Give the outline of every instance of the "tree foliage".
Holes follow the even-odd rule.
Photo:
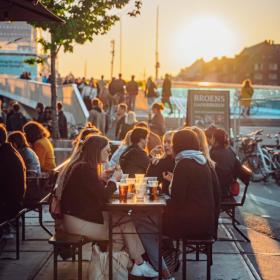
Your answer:
[[[118,12],[128,4],[132,4],[132,9],[127,13],[131,16],[137,16],[140,12],[142,0],[41,0],[41,3],[58,16],[65,20],[65,24],[60,24],[52,22],[39,23],[31,22],[35,27],[39,27],[50,32],[50,40],[41,37],[39,41],[42,44],[46,52],[50,50],[51,62],[51,96],[52,118],[53,127],[52,132],[52,137],[55,139],[59,137],[58,128],[56,109],[56,76],[55,65],[56,55],[62,46],[65,52],[73,52],[74,43],[83,44],[87,41],[92,41],[96,35],[105,34],[119,19]]]
[[[58,16],[65,20],[65,24],[60,24],[52,22],[38,23],[32,23],[35,27],[40,27],[44,30],[48,30],[52,36],[52,41],[41,38],[40,41],[46,51],[53,49],[57,53],[62,46],[65,52],[73,52],[74,43],[83,44],[87,41],[92,41],[96,35],[104,34],[109,31],[112,26],[119,20],[118,12],[127,5],[132,9],[127,13],[131,16],[137,16],[140,12],[142,4],[142,0],[63,0],[41,0],[41,3]]]
[[[43,58],[39,57],[31,57],[33,58],[28,58],[24,60],[24,63],[29,64],[27,65],[33,66],[37,64],[43,64],[47,61]]]

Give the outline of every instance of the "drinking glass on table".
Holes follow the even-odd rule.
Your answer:
[[[145,186],[146,188],[145,184],[141,183],[135,183],[136,199],[137,202],[142,202],[144,201],[145,191]]]
[[[141,183],[143,181],[145,174],[135,174],[135,179],[136,183]]]
[[[128,192],[131,193],[135,193],[135,179],[133,178],[128,178],[127,177],[126,182],[128,185]]]
[[[122,174],[121,180],[126,180],[129,176],[129,174]]]
[[[150,199],[153,200],[157,199],[158,193],[158,181],[149,181],[147,186]]]
[[[128,184],[125,182],[120,182],[119,185],[119,200],[122,202],[126,202],[127,200],[128,188]]]
[[[146,177],[148,178],[148,182],[152,182],[157,181],[157,177]]]

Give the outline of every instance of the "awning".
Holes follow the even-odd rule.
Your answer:
[[[0,21],[36,21],[38,22],[51,21],[63,23],[65,22],[45,7],[37,0],[0,0]]]

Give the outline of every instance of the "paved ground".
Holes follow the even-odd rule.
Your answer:
[[[227,280],[240,279],[244,280],[255,279],[277,280],[280,279],[280,243],[276,240],[279,236],[272,224],[270,220],[274,220],[277,224],[279,220],[279,215],[277,215],[279,204],[278,196],[280,192],[272,183],[266,188],[275,194],[269,198],[264,194],[260,184],[253,184],[249,190],[249,195],[245,206],[240,215],[243,224],[242,229],[251,239],[251,243],[241,242],[233,242],[217,241],[214,246],[214,264],[212,268],[212,279],[221,280]],[[20,260],[0,260],[0,279],[19,280],[48,280],[52,279],[52,248],[48,244],[46,240],[40,241],[27,241],[21,242],[21,253]],[[38,224],[36,213],[31,212],[28,216],[34,217],[27,219],[27,238],[45,238],[49,237],[43,231]],[[206,279],[205,274],[205,261],[195,262],[188,262],[188,279]],[[59,264],[59,279],[69,280],[76,279],[76,264],[70,262]],[[226,219],[222,218],[219,228],[219,237],[240,238],[230,225],[225,225]],[[14,257],[14,249],[15,243],[13,239],[8,240],[3,252],[1,253],[0,258],[7,257]],[[90,257],[90,246],[88,243],[83,250],[83,269],[84,275],[83,279],[87,279],[87,268]],[[53,223],[46,207],[44,213],[45,224],[53,231]],[[181,279],[181,270],[175,276],[177,280]],[[270,218],[262,217],[264,209]],[[253,204],[258,204],[260,207],[254,207]],[[259,197],[264,199],[258,202]],[[271,234],[267,229],[271,228]],[[258,219],[262,219],[261,223]]]

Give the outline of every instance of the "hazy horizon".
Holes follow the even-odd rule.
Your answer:
[[[238,0],[234,1],[206,0],[198,0],[194,2],[187,0],[143,0],[141,15],[136,18],[130,18],[125,11],[121,12],[122,16],[122,72],[125,79],[134,74],[138,80],[151,75],[154,76],[155,52],[156,8],[159,4],[159,47],[160,77],[165,73],[178,74],[181,69],[189,65],[199,58],[210,60],[214,57],[228,56],[233,57],[245,48],[267,40],[272,40],[280,43],[280,35],[277,27],[280,23],[278,12],[280,8],[280,2],[276,0],[270,0],[266,2],[259,0],[249,0],[245,2]],[[82,45],[76,45],[72,54],[60,52],[58,67],[63,76],[71,72],[77,76],[83,76],[86,63],[87,77],[99,78],[103,73],[107,79],[110,75],[111,46],[110,42],[113,38],[116,42],[114,76],[120,72],[119,31],[119,22],[105,35],[96,37],[93,42]]]

